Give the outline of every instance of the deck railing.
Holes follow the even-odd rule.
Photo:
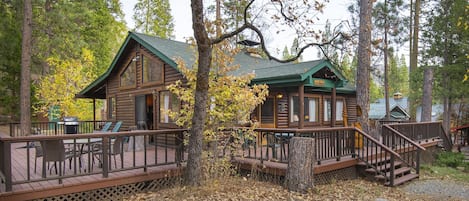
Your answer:
[[[253,130],[257,133],[255,137],[245,137],[241,134],[241,143],[243,141],[244,157],[248,158],[257,159],[262,163],[265,161],[271,161],[283,163],[288,163],[289,142],[292,137],[308,137],[315,138],[315,145],[316,149],[315,154],[315,158],[318,164],[321,164],[321,161],[332,159],[339,161],[346,156],[352,156],[354,153],[353,142],[354,134],[351,129],[343,128],[299,129],[272,129],[260,128]]]
[[[448,134],[444,130],[441,122],[423,122],[421,123],[411,123],[389,124],[388,126],[394,129],[408,138],[414,141],[419,142],[433,140],[439,138],[443,140],[443,143],[446,150],[451,150],[453,145],[451,140]]]
[[[394,171],[395,167],[394,162],[403,160],[400,155],[371,136],[358,129],[351,127],[341,127],[339,128],[296,129],[257,129],[253,130],[258,133],[254,138],[250,137],[240,139],[243,143],[244,157],[260,160],[261,162],[270,161],[284,163],[288,163],[289,147],[289,141],[293,136],[300,137],[308,137],[315,138],[315,158],[319,166],[322,161],[333,159],[339,161],[345,157],[349,157],[356,158],[370,168],[374,169],[378,175],[382,175],[389,184],[394,186]],[[390,170],[390,174],[386,174],[386,170]],[[389,159],[389,163],[382,162]],[[380,164],[379,168],[376,164]]]
[[[10,136],[14,137],[25,136],[30,134],[35,135],[33,134],[52,135],[61,135],[65,133],[66,124],[65,126],[63,122],[31,122],[31,129],[32,129],[31,133],[24,135],[21,134],[21,128],[19,122],[13,122],[9,124],[9,128]],[[83,134],[84,133],[91,133],[95,130],[98,130],[107,121],[78,121],[77,129],[77,133]]]
[[[362,130],[354,128],[358,140],[361,140],[362,137],[362,146],[357,146],[357,151],[358,159],[364,163],[368,168],[373,168],[377,175],[381,175],[384,179],[385,183],[389,183],[390,186],[394,186],[394,182],[395,178],[394,174],[395,170],[395,165],[397,161],[403,161],[402,157],[397,153],[371,136],[363,132]],[[389,170],[389,174],[387,174],[387,170]],[[360,141],[358,144],[360,145]]]
[[[426,149],[412,140],[405,136],[405,135],[394,129],[389,125],[384,125],[382,128],[382,132],[383,144],[390,148],[397,153],[401,154],[404,163],[414,171],[418,174],[420,167],[420,157],[421,151],[425,151]]]
[[[17,185],[26,183],[56,180],[61,184],[65,178],[101,174],[104,179],[111,173],[129,170],[142,169],[145,173],[151,167],[176,164],[178,167],[185,158],[183,141],[185,129],[171,129],[169,130],[142,130],[126,132],[108,133],[76,134],[52,136],[40,135],[21,137],[0,136],[0,171],[4,177],[5,187],[6,191],[11,191],[13,185]],[[65,161],[66,167],[62,168],[59,161],[58,174],[54,174],[48,166],[44,160],[38,167],[36,173],[33,165],[36,159],[35,154],[37,153],[35,149],[34,142],[57,141],[67,142],[71,151],[80,153],[79,157],[75,157]],[[113,151],[112,147],[117,138],[123,139],[121,146],[124,150],[115,165],[111,156]],[[94,152],[91,147],[92,141],[98,141],[102,148],[100,150],[101,161],[95,161]]]

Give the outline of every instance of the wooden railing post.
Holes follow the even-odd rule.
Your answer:
[[[390,163],[391,161],[390,167],[391,165],[390,170],[390,186],[394,186],[394,172],[395,168],[394,163],[395,165],[394,161],[395,163],[395,157],[392,153],[391,155],[391,159]]]
[[[109,163],[110,158],[108,154],[109,152],[109,146],[110,140],[108,136],[104,136],[106,137],[103,137],[103,142],[102,140],[103,145],[102,156],[102,163],[103,177],[106,178],[108,177],[109,171],[109,167],[110,161]]]
[[[255,145],[260,147],[260,161],[262,165],[264,161],[263,158],[263,150],[262,145],[264,138],[263,140],[264,132],[260,131],[258,137],[261,139],[256,143],[257,144]],[[267,150],[268,151],[268,147]],[[266,153],[268,154],[268,152]]]
[[[391,136],[391,144],[390,148],[394,150],[396,147],[396,143],[395,139],[396,141],[396,137],[395,133],[393,133],[389,136]]]
[[[58,128],[58,123],[55,123],[54,126],[54,133],[56,137],[58,134],[58,130],[57,126]]]
[[[176,153],[176,158],[175,158],[177,166],[180,167],[183,159],[183,155],[184,143],[183,145],[184,134],[185,133],[181,132],[177,134],[176,142],[177,146]]]
[[[14,137],[14,134],[13,123],[9,123],[9,135],[12,137]]]
[[[419,174],[420,166],[420,158],[421,150],[419,149],[417,149],[416,164],[416,173]]]
[[[428,139],[429,137],[428,138],[430,130],[429,128],[431,124],[426,124],[425,129],[426,127],[425,136],[425,142],[428,142]]]
[[[339,132],[339,131],[334,132],[336,133],[336,145],[337,149],[336,158],[337,156],[336,161],[340,161],[341,152],[342,150],[341,151],[341,146],[339,145],[341,145],[340,141],[342,141],[338,138],[340,137]]]
[[[141,136],[143,137],[143,141],[144,141],[143,146],[144,148],[143,147],[144,157],[144,172],[147,172],[147,137],[150,137],[146,135]],[[112,167],[112,164],[111,165]]]
[[[5,190],[7,191],[11,191],[12,189],[12,176],[11,157],[11,143],[7,141],[0,141],[0,147],[2,152],[1,157],[1,161],[2,165],[0,165],[0,170],[4,176],[5,178]]]

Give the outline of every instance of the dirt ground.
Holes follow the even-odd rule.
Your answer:
[[[224,179],[215,180],[209,184],[199,187],[189,187],[179,186],[154,192],[144,193],[124,198],[124,200],[137,200],[141,201],[166,200],[232,200],[286,200],[290,201],[313,200],[318,200],[322,201],[329,200],[361,200],[368,201],[384,200],[388,201],[399,200],[441,200],[443,197],[437,197],[433,194],[425,194],[413,193],[406,190],[405,186],[397,187],[386,187],[381,184],[360,179],[345,181],[338,181],[325,185],[318,185],[311,191],[305,194],[290,192],[279,185],[267,182],[262,182],[241,177],[232,177]],[[447,197],[443,200],[466,200],[465,198],[457,197]]]

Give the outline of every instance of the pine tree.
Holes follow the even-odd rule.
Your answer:
[[[38,7],[42,7],[45,9],[35,9],[35,27],[33,56],[36,64],[33,68],[33,72],[38,80],[34,82],[37,88],[44,82],[51,82],[59,87],[65,83],[53,82],[49,78],[58,78],[63,71],[56,69],[59,65],[51,65],[51,60],[57,61],[54,63],[73,63],[79,65],[86,63],[86,68],[72,68],[66,73],[73,74],[86,75],[86,77],[96,78],[108,68],[124,37],[126,28],[123,21],[123,16],[119,2],[114,0],[110,1],[103,0],[95,1],[90,0],[82,1],[58,1],[47,0],[43,2],[38,2]],[[69,96],[57,96],[56,100],[48,99],[48,94],[44,94],[44,91],[38,90],[34,95],[38,99],[38,103],[33,105],[37,112],[41,112],[47,115],[48,106],[53,106],[57,100],[69,100]],[[62,114],[75,115],[82,119],[89,119],[93,111],[88,109],[87,114],[75,113],[68,110],[64,106]],[[75,86],[72,90],[77,90],[76,87],[86,85],[90,83],[91,79],[79,79]],[[83,57],[84,53],[93,59],[90,64],[87,59]],[[72,102],[77,100],[70,99]]]
[[[0,111],[5,115],[10,117],[14,121],[19,121],[19,98],[20,86],[21,56],[21,25],[23,16],[22,15],[22,1],[0,1],[0,24],[4,25],[2,29],[0,29],[0,40],[5,42],[0,43],[0,94],[3,94],[0,97]]]
[[[434,73],[436,82],[434,97],[438,97],[442,100],[444,112],[443,115],[443,125],[446,131],[449,131],[452,113],[452,105],[468,102],[465,98],[469,92],[469,88],[467,87],[467,83],[461,82],[461,76],[466,72],[468,47],[462,44],[469,40],[469,31],[463,27],[458,25],[459,20],[465,16],[465,10],[469,4],[466,0],[444,0],[442,1],[436,1],[434,7],[430,8],[427,15],[432,17],[424,27],[422,38],[429,46],[425,51],[423,56],[428,65],[436,65],[442,67],[437,69]]]
[[[173,36],[174,26],[170,12],[171,11],[169,1],[167,0],[139,0],[136,4],[134,8],[134,12],[133,18],[135,21],[135,30],[147,34],[157,36],[163,38],[172,38]]]

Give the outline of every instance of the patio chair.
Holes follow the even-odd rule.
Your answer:
[[[287,155],[286,152],[288,149],[290,139],[295,135],[292,133],[270,133],[266,136],[267,140],[267,147],[271,149],[271,153],[273,158],[279,160],[286,160]],[[280,158],[278,158],[277,154],[277,149],[280,149]],[[269,158],[268,154],[270,152],[266,151],[266,158]]]
[[[123,137],[119,137],[121,136],[117,137],[116,136],[115,140],[111,141],[111,144],[109,152],[108,153],[110,157],[111,155],[114,159],[115,168],[117,168],[116,155],[120,155],[121,161],[121,166],[123,166]],[[99,162],[101,167],[102,163],[103,155],[102,144],[100,144],[100,148],[93,152],[92,156],[93,160],[92,165],[92,170],[94,165],[94,159],[96,158]],[[112,164],[108,167],[111,169],[112,168]]]
[[[43,172],[45,167],[45,163],[54,162],[54,167],[57,175],[58,171],[57,166],[57,162],[59,162],[59,167],[61,170],[61,165],[63,161],[64,166],[63,170],[65,174],[65,163],[66,159],[69,159],[69,167],[71,170],[71,160],[76,157],[78,157],[80,161],[80,166],[81,164],[81,154],[77,151],[72,151],[74,150],[68,151],[65,147],[63,141],[64,140],[45,140],[47,141],[42,141],[40,142],[43,152]],[[50,172],[51,174],[52,170],[50,167]]]
[[[111,131],[112,132],[118,132],[119,131],[121,127],[123,122],[122,121],[118,121],[115,125]]]
[[[96,131],[98,132],[108,132],[112,124],[112,122],[106,122],[101,129],[101,130]]]
[[[37,165],[37,159],[41,157],[43,157],[44,153],[43,155],[43,150],[41,145],[40,142],[36,141],[32,143],[35,149],[35,158],[34,169],[34,173],[36,173]]]

